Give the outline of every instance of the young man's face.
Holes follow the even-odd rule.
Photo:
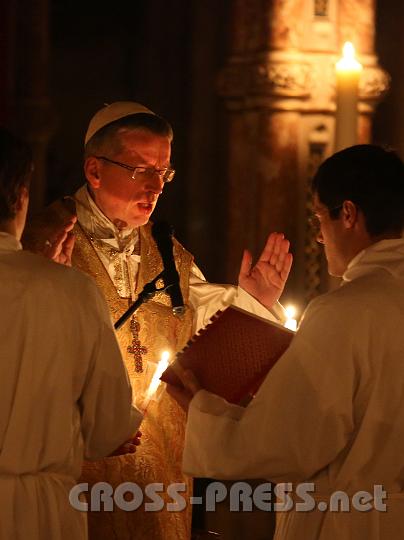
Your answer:
[[[96,204],[111,221],[119,228],[134,228],[146,224],[155,208],[159,197],[162,192],[164,183],[162,178],[157,172],[147,175],[137,174],[133,180],[131,171],[108,161],[92,157],[87,160],[97,160],[92,162],[96,170],[97,177],[93,174],[87,175]],[[170,167],[171,145],[168,137],[153,134],[143,130],[132,130],[119,134],[122,149],[118,152],[105,153],[105,157],[132,167],[144,167],[150,169],[161,170]]]
[[[317,235],[317,242],[323,244],[327,261],[329,274],[333,276],[341,277],[345,271],[349,262],[349,257],[347,261],[345,241],[346,243],[346,230],[343,224],[342,211],[342,207],[339,211],[339,215],[336,219],[332,219],[328,208],[320,202],[317,194],[314,194],[313,201],[313,211],[319,223],[319,231]]]

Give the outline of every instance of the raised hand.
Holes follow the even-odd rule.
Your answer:
[[[291,268],[293,257],[289,252],[290,242],[284,237],[283,233],[271,233],[268,238],[265,246],[256,264],[252,268],[252,257],[250,252],[246,249],[244,252],[239,275],[239,285],[246,291],[266,307],[270,309],[279,298],[282,293]]]
[[[42,253],[48,258],[51,259],[60,264],[71,266],[71,259],[75,241],[75,237],[72,230],[77,220],[76,216],[72,216],[65,222],[60,230],[53,234],[52,238],[47,239]]]

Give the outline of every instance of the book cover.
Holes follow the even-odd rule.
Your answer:
[[[203,388],[221,396],[231,403],[240,403],[248,396],[255,393],[268,372],[288,347],[293,337],[294,332],[277,323],[259,317],[234,306],[230,306],[223,311],[217,312],[208,325],[199,331],[177,355],[175,360],[162,375],[161,380],[179,386],[183,386],[175,372],[176,363],[180,362],[181,366],[192,369]]]

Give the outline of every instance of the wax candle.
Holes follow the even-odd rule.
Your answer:
[[[167,368],[169,364],[169,359],[170,355],[168,351],[164,351],[161,356],[160,360],[157,365],[151,381],[146,393],[145,398],[143,404],[143,409],[145,410],[150,402],[154,397],[161,383],[160,378],[163,373]]]
[[[345,42],[343,49],[343,56],[336,64],[336,120],[335,143],[335,150],[338,151],[344,148],[357,144],[358,118],[358,92],[360,75],[362,70],[362,65],[355,59],[355,51],[351,42]]]

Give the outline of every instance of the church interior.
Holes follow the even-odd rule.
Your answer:
[[[307,219],[311,210],[310,179],[317,166],[335,151],[337,96],[335,64],[341,56],[344,42],[350,41],[362,66],[358,88],[356,141],[360,143],[373,143],[395,148],[404,159],[404,36],[402,30],[404,7],[402,0],[138,0],[107,4],[90,0],[83,2],[56,0],[9,0],[3,5],[0,20],[0,121],[30,142],[34,151],[35,169],[31,197],[31,212],[35,212],[62,195],[74,192],[83,182],[83,138],[89,119],[104,103],[129,100],[140,102],[169,121],[174,131],[172,164],[176,171],[175,181],[166,187],[152,219],[165,219],[173,225],[177,238],[190,250],[209,281],[236,283],[243,247],[259,255],[269,231],[283,231],[290,240],[295,263],[282,302],[296,306],[298,318],[311,299],[335,285],[327,275],[324,256]]]

